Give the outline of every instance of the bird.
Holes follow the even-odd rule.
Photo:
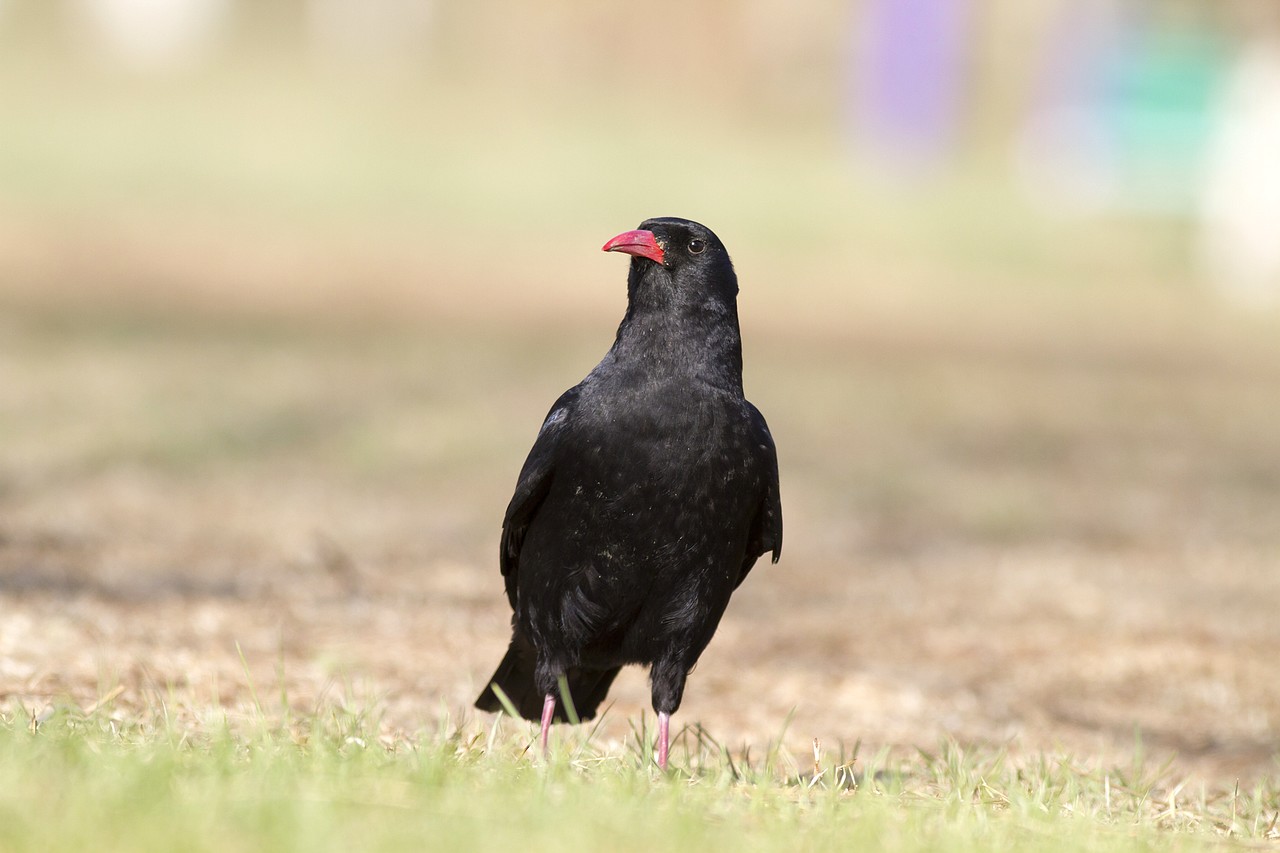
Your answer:
[[[714,635],[731,596],[764,553],[779,561],[783,532],[776,445],[762,414],[744,397],[736,270],[721,240],[707,227],[689,219],[651,218],[607,241],[601,249],[631,256],[627,280],[627,307],[611,348],[585,378],[556,399],[539,429],[503,518],[498,561],[513,614],[510,647],[475,704],[480,710],[499,711],[505,698],[523,718],[541,723],[540,742],[545,756],[552,720],[572,719],[564,703],[567,698],[578,720],[592,720],[622,666],[648,665],[653,709],[658,715],[656,762],[664,772],[668,766],[671,716],[679,709],[689,673]]]

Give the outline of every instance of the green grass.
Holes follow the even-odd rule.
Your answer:
[[[189,728],[173,725],[162,708],[146,719],[125,719],[65,708],[34,717],[16,709],[0,716],[0,849],[54,851],[518,849],[699,850],[893,849],[898,850],[1196,850],[1273,838],[1280,792],[1271,787],[1229,792],[1194,791],[1137,762],[1133,768],[1083,769],[1067,758],[1047,756],[1016,762],[999,752],[963,749],[952,741],[903,761],[822,750],[800,759],[780,750],[733,756],[696,726],[682,731],[673,753],[673,772],[664,776],[652,764],[647,736],[637,728],[628,743],[597,744],[589,727],[559,727],[549,762],[533,755],[533,727],[501,718],[455,725],[445,717],[436,730],[409,736],[381,732],[374,715],[327,708],[308,718],[238,721],[226,716]]]

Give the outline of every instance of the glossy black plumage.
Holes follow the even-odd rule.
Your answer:
[[[565,675],[579,717],[594,716],[620,666],[633,663],[650,665],[653,706],[664,718],[679,708],[686,678],[715,631],[731,595],[763,553],[781,554],[782,524],[775,446],[763,417],[743,396],[741,342],[736,308],[737,280],[727,252],[711,230],[687,220],[663,217],[640,224],[661,250],[616,249],[633,254],[628,277],[628,307],[612,349],[581,383],[563,394],[551,408],[524,465],[503,523],[499,562],[513,613],[513,640],[493,679],[524,717],[537,720],[547,694],[558,694],[557,677]],[[497,711],[501,706],[491,686],[477,700],[478,708]]]

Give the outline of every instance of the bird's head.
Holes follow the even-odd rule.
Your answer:
[[[653,296],[666,297],[677,303],[701,301],[711,297],[733,304],[737,291],[736,276],[728,254],[718,237],[707,227],[689,220],[672,217],[647,219],[635,230],[624,232],[609,240],[602,248],[607,252],[622,252],[632,256],[629,285],[633,298],[642,290]]]

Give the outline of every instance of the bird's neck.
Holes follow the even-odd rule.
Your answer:
[[[619,328],[611,354],[616,363],[643,366],[649,375],[695,378],[732,393],[742,395],[742,349],[736,306],[713,301],[691,306],[649,306],[632,300]]]

